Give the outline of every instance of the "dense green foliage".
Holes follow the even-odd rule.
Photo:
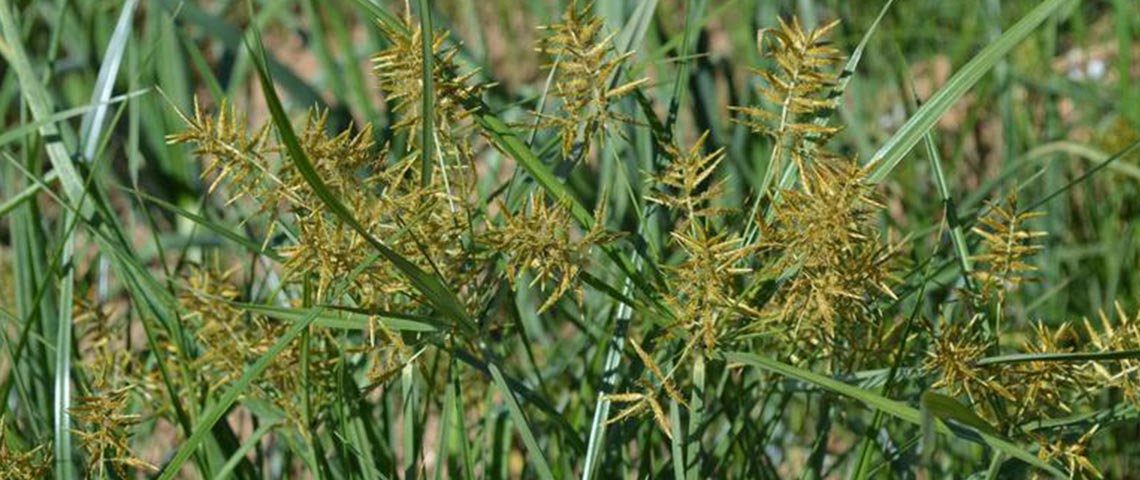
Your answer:
[[[216,0],[0,1],[0,447],[0,478],[916,478],[1128,477],[1140,460],[1140,275],[1140,210],[1140,11],[1135,1],[902,0],[885,2],[723,0],[555,1]]]

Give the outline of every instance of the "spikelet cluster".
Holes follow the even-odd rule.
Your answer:
[[[951,323],[943,319],[934,347],[928,353],[923,366],[928,371],[935,373],[938,379],[931,387],[943,388],[950,394],[955,396],[964,394],[981,415],[995,423],[1008,427],[1034,420],[1040,420],[1071,414],[1073,401],[1097,385],[1091,381],[1091,364],[1083,362],[1033,361],[1002,363],[985,363],[980,361],[994,351],[976,318],[969,322]],[[1044,355],[1074,352],[1074,347],[1082,340],[1069,322],[1053,329],[1041,323],[1034,323],[1031,334],[1018,345],[1019,353]]]
[[[1053,438],[1041,437],[1038,442],[1039,448],[1037,457],[1046,462],[1060,462],[1070,473],[1070,478],[1084,479],[1089,478],[1103,478],[1102,474],[1088,455],[1089,444],[1098,431],[1100,426],[1094,425],[1074,440],[1063,438]],[[1034,472],[1033,478],[1042,479],[1047,478],[1039,473]]]
[[[731,339],[749,325],[741,319],[756,317],[758,313],[746,298],[745,280],[752,272],[750,265],[758,246],[748,244],[739,232],[718,223],[716,219],[732,212],[723,206],[724,180],[716,176],[716,169],[725,157],[723,149],[704,154],[707,131],[690,148],[683,150],[672,145],[664,149],[669,161],[662,173],[655,176],[652,192],[646,196],[649,201],[667,208],[676,219],[669,237],[669,244],[679,252],[680,262],[665,268],[667,289],[664,299],[675,317],[671,325],[686,341],[686,354],[698,346],[700,355],[709,356],[727,339]]]
[[[285,186],[268,161],[268,157],[274,153],[268,142],[270,131],[267,124],[251,131],[247,116],[239,112],[236,106],[226,101],[221,101],[216,115],[209,115],[195,98],[193,116],[183,118],[187,125],[186,130],[170,135],[167,140],[172,144],[191,144],[195,145],[193,153],[205,160],[204,176],[213,175],[207,191],[212,192],[224,182],[230,186],[229,198],[231,202],[246,196],[255,198],[264,210],[276,210],[283,195]]]
[[[748,258],[755,250],[754,246],[746,245],[739,234],[728,232],[712,233],[703,226],[694,226],[687,232],[673,232],[671,240],[682,250],[685,259],[682,263],[668,268],[668,282],[671,292],[666,297],[667,302],[678,317],[676,325],[683,327],[690,345],[701,346],[700,353],[709,357],[726,339],[730,339],[748,324],[739,323],[740,318],[755,318],[760,314],[743,299],[742,279],[753,271],[747,265]]]
[[[376,253],[373,242],[379,241],[422,271],[441,277],[471,312],[479,308],[493,289],[481,288],[492,266],[487,248],[475,244],[485,224],[477,221],[472,140],[467,103],[484,88],[470,85],[473,74],[460,75],[446,32],[433,32],[433,151],[424,151],[420,136],[425,120],[422,110],[422,31],[406,16],[400,25],[381,25],[390,47],[374,58],[381,92],[393,107],[394,133],[406,137],[409,148],[399,153],[375,142],[371,124],[331,133],[327,113],[313,110],[297,128],[300,149],[328,189],[364,229],[362,233],[328,205],[299,170],[289,151],[276,143],[275,125],[253,126],[224,104],[216,115],[207,115],[199,104],[184,133],[170,136],[171,143],[194,143],[197,152],[208,159],[203,175],[213,178],[211,191],[221,191],[224,184],[236,196],[245,196],[260,202],[258,214],[267,214],[264,248],[280,259],[280,288],[272,298],[253,298],[235,282],[236,271],[214,265],[192,267],[179,294],[185,331],[192,332],[189,393],[210,396],[225,389],[284,336],[289,324],[251,311],[240,304],[270,301],[292,307],[310,304],[329,304],[362,312],[414,312],[427,302],[400,269]],[[280,410],[298,434],[307,439],[337,396],[346,358],[366,369],[365,377],[374,387],[383,385],[415,358],[403,335],[373,318],[366,333],[353,339],[333,338],[329,330],[313,326],[304,338],[286,346],[253,383],[249,395]],[[434,176],[420,175],[425,160],[435,165]],[[269,247],[278,229],[288,241]]]
[[[38,480],[50,476],[52,466],[51,449],[49,444],[40,444],[26,450],[21,451],[17,449],[7,439],[9,428],[6,417],[0,417],[0,478],[15,480]]]
[[[759,280],[775,283],[775,293],[759,305],[763,327],[781,345],[794,346],[787,354],[800,359],[803,352],[819,360],[840,353],[850,361],[877,348],[873,337],[883,332],[883,317],[878,310],[882,299],[892,300],[896,250],[881,234],[877,219],[884,207],[866,178],[869,172],[854,160],[827,151],[823,145],[839,130],[826,122],[837,101],[833,93],[838,85],[843,55],[827,41],[838,21],[807,31],[794,19],[758,32],[757,45],[762,56],[772,61],[772,67],[755,70],[760,78],[761,101],[753,106],[729,107],[739,115],[733,120],[773,139],[772,153],[756,202],[773,192],[768,191],[775,176],[786,172],[791,158],[799,181],[774,192],[765,209],[754,208],[747,220],[758,226],[758,239],[752,244]],[[750,232],[744,237],[751,241],[754,235]]]
[[[1033,429],[1044,421],[1069,417],[1079,412],[1078,408],[1106,389],[1120,389],[1131,402],[1135,400],[1135,373],[1129,370],[1132,360],[1047,359],[1051,356],[1079,353],[1100,353],[1125,350],[1137,347],[1135,322],[1117,305],[1118,320],[1114,323],[1102,312],[1100,331],[1086,320],[1082,330],[1067,322],[1054,326],[1041,322],[1031,322],[1028,334],[1020,336],[1012,346],[1000,340],[1017,334],[1003,312],[1008,292],[1029,279],[1031,257],[1043,248],[1034,242],[1045,234],[1027,229],[1026,223],[1041,214],[1017,211],[1016,194],[1009,194],[1005,205],[991,204],[989,212],[974,231],[982,240],[982,252],[972,258],[977,262],[975,276],[980,286],[979,298],[984,305],[998,308],[980,308],[966,321],[941,317],[937,326],[928,326],[933,343],[926,353],[922,368],[936,379],[932,387],[965,400],[973,411],[999,431],[1021,441],[1037,444],[1039,458],[1064,465],[1074,478],[1098,478],[1102,475],[1087,456],[1088,446],[1099,425],[1076,432],[1066,429]],[[1001,361],[992,360],[998,353],[1023,355],[1021,359]]]
[[[826,124],[826,116],[833,111],[838,100],[832,94],[838,83],[843,56],[828,40],[828,36],[840,24],[837,20],[813,30],[805,30],[794,17],[790,23],[781,19],[777,28],[758,30],[757,47],[761,56],[774,60],[775,68],[754,70],[761,79],[760,93],[765,102],[755,106],[737,106],[729,108],[740,115],[735,121],[772,138],[774,146],[764,188],[775,174],[783,172],[788,157],[802,170],[804,162],[822,155],[817,149],[828,141],[839,129]]]
[[[782,198],[772,204],[771,218],[758,211],[750,220],[760,227],[759,239],[729,220],[735,211],[726,207],[726,180],[717,173],[725,152],[706,148],[707,132],[686,150],[667,144],[662,149],[668,159],[645,198],[667,210],[673,220],[668,245],[677,261],[665,267],[663,300],[669,312],[668,338],[680,338],[684,344],[670,362],[676,366],[659,378],[646,377],[657,390],[672,391],[678,372],[714,356],[719,349],[749,345],[748,339],[759,336],[774,339],[772,345],[795,345],[790,354],[807,358],[854,357],[861,351],[875,348],[870,338],[882,332],[882,317],[877,310],[880,299],[893,297],[894,250],[880,235],[877,218],[883,207],[866,181],[866,172],[853,161],[826,152],[821,146],[835,130],[817,121],[835,105],[827,96],[835,84],[840,56],[825,40],[834,23],[809,34],[792,21],[773,33],[764,53],[776,60],[775,70],[762,72],[766,100],[759,106],[734,109],[743,114],[741,122],[776,139],[771,167],[778,170],[780,157],[791,154],[800,170],[799,184],[781,191]],[[645,388],[619,397],[638,411],[652,411],[653,389]],[[660,370],[651,356],[642,356],[648,371]]]
[[[285,246],[279,250],[286,259],[286,271],[291,279],[301,280],[308,276],[314,278],[317,287],[316,296],[321,299],[336,281],[346,278],[359,266],[366,263],[371,252],[364,237],[327,210],[324,204],[299,175],[287,167],[286,182],[295,187],[297,202],[289,204],[299,234],[295,245]],[[373,229],[380,220],[380,206],[374,195],[370,195],[370,184],[378,183],[375,173],[369,171],[382,164],[384,151],[376,149],[371,136],[371,129],[366,127],[354,135],[346,131],[333,136],[326,132],[327,114],[310,112],[299,136],[305,153],[324,182],[351,211],[360,213],[359,221]],[[358,285],[372,287],[387,282],[380,271],[367,270],[355,279]]]
[[[503,224],[489,227],[483,240],[488,247],[506,257],[506,278],[512,283],[523,272],[532,275],[531,285],[549,286],[551,291],[539,309],[540,314],[550,308],[565,294],[574,291],[581,297],[582,290],[576,279],[587,263],[593,248],[615,242],[620,236],[605,230],[605,212],[604,205],[596,211],[592,228],[575,238],[578,231],[574,226],[569,205],[565,202],[552,202],[541,196],[532,195],[526,200],[526,204],[518,214],[513,214],[503,205]]]
[[[475,202],[475,171],[469,163],[449,164],[439,170],[428,185],[411,181],[410,174],[419,172],[413,157],[408,157],[386,170],[381,183],[386,186],[379,199],[380,205],[375,230],[406,258],[410,259],[425,271],[438,273],[471,311],[480,303],[485,293],[473,287],[486,276],[487,252],[477,247],[472,239],[481,233],[481,225],[473,220],[478,208]],[[407,282],[395,272],[391,265],[386,265],[389,286]],[[404,296],[422,301],[417,294],[405,288]]]
[[[603,33],[604,23],[592,13],[592,2],[580,8],[572,1],[563,14],[560,22],[542,27],[547,33],[537,49],[550,58],[550,68],[554,70],[551,95],[561,101],[556,114],[540,115],[543,125],[560,130],[563,158],[575,161],[587,154],[592,136],[604,133],[616,123],[632,121],[613,111],[612,107],[617,100],[631,93],[648,79],[642,79],[611,85],[611,81],[633,52],[618,53],[613,43],[614,33]]]
[[[1038,444],[1041,459],[1061,461],[1076,478],[1099,478],[1100,474],[1085,455],[1088,443],[1097,430],[1097,424],[1082,434],[1069,438],[1065,432],[1054,430],[1030,430],[1044,421],[1070,417],[1078,412],[1078,406],[1104,389],[1119,388],[1126,391],[1135,380],[1135,373],[1124,370],[1114,361],[1072,360],[1035,360],[996,362],[985,360],[996,348],[979,323],[980,315],[970,321],[953,323],[942,317],[933,347],[927,353],[922,368],[935,376],[936,381],[931,387],[966,400],[971,409],[1000,432],[1026,442]],[[1108,352],[1119,329],[1105,321],[1105,330],[1100,333],[1090,328],[1085,338],[1070,322],[1052,328],[1040,322],[1034,323],[1030,334],[1017,343],[1017,353],[1042,357],[1059,354]],[[1095,351],[1077,350],[1082,344],[1096,347]],[[1130,324],[1126,319],[1121,326]]]
[[[1115,319],[1111,318],[1104,310],[1098,313],[1100,328],[1096,329],[1088,319],[1084,320],[1083,325],[1090,344],[1098,350],[1103,352],[1140,350],[1140,312],[1128,315],[1120,303],[1116,303],[1114,307]],[[1128,358],[1107,364],[1095,363],[1091,365],[1097,381],[1120,391],[1124,399],[1135,407],[1140,407],[1140,360]]]
[[[656,349],[666,351],[671,369],[662,369],[654,355],[648,352],[634,339],[630,343],[646,373],[636,381],[637,389],[608,395],[608,399],[623,407],[607,421],[612,423],[648,414],[667,437],[673,438],[673,427],[660,404],[665,399],[688,408],[680,389],[689,387],[678,379],[694,365],[712,357],[717,350],[733,343],[736,336],[745,330],[749,323],[741,320],[757,314],[745,299],[744,280],[751,271],[747,264],[755,249],[747,245],[739,233],[716,223],[717,218],[732,211],[723,207],[724,181],[716,175],[724,156],[723,148],[705,154],[706,131],[687,150],[670,143],[662,146],[667,162],[662,173],[652,176],[646,197],[648,201],[665,209],[670,219],[669,245],[676,253],[677,262],[663,268],[665,287],[661,296],[668,311],[665,337],[654,343]],[[666,350],[667,340],[680,339],[683,344],[678,353]]]
[[[804,166],[801,185],[796,189],[784,190],[774,209],[774,221],[762,228],[760,244],[771,259],[768,263],[766,276],[780,279],[780,286],[766,313],[785,335],[784,341],[807,351],[852,352],[875,345],[867,342],[867,335],[877,334],[880,318],[876,311],[877,298],[894,299],[891,284],[898,282],[894,277],[895,248],[883,240],[876,218],[884,207],[865,178],[867,172],[851,160],[839,158],[818,158]]]
[[[192,266],[186,281],[186,289],[179,293],[179,301],[184,310],[192,313],[183,318],[186,331],[193,332],[198,354],[192,361],[190,369],[200,377],[198,388],[205,388],[207,392],[222,392],[271,348],[286,329],[286,325],[261,315],[249,313],[238,306],[243,297],[234,280],[235,270],[221,270],[217,264],[205,266]],[[300,342],[293,342],[278,355],[254,384],[255,396],[275,404],[298,424],[302,418],[297,399],[304,389],[299,372],[302,366]],[[337,357],[326,351],[327,343],[324,330],[315,329],[310,348],[309,384],[312,404],[321,404],[324,396],[334,386]]]
[[[105,476],[106,466],[110,467],[119,478],[127,478],[133,471],[158,472],[157,467],[136,457],[130,447],[131,429],[143,421],[140,415],[128,413],[131,386],[117,389],[101,391],[77,397],[70,411],[77,428],[73,431],[86,454],[89,475],[96,478]]]
[[[390,43],[388,47],[373,57],[374,69],[381,90],[386,100],[392,103],[396,119],[391,128],[406,135],[414,149],[422,149],[422,140],[424,77],[424,52],[422,48],[424,33],[419,23],[411,21],[410,8],[405,6],[405,14],[399,26],[379,23],[381,31]],[[480,93],[486,86],[471,83],[477,71],[456,74],[460,70],[455,58],[458,51],[449,41],[449,33],[443,29],[432,33],[432,72],[434,143],[449,158],[471,155],[466,122],[471,112],[466,105],[467,99]],[[430,158],[435,152],[428,152]]]
[[[725,156],[723,148],[708,154],[702,153],[709,134],[705,132],[686,152],[680,152],[675,145],[666,146],[666,154],[671,160],[662,173],[654,176],[654,190],[646,196],[648,200],[681,214],[681,223],[676,229],[683,230],[688,227],[686,222],[701,218],[714,216],[727,213],[725,209],[718,207],[716,203],[725,193],[725,180],[711,181]]]
[[[638,342],[634,341],[629,343],[646,369],[647,376],[637,380],[640,391],[612,394],[606,396],[610,401],[623,406],[616,415],[607,420],[607,423],[617,423],[627,419],[649,414],[660,430],[669,438],[673,438],[673,427],[661,404],[661,390],[671,400],[687,408],[688,404],[681,395],[672,378],[673,372],[666,374]]]
[[[1027,224],[1033,219],[1042,216],[1041,212],[1018,212],[1016,190],[1007,195],[1005,204],[990,203],[989,214],[979,219],[981,225],[973,228],[973,232],[980,236],[983,242],[982,253],[971,258],[979,267],[975,274],[981,286],[980,292],[984,300],[996,300],[999,304],[1004,302],[1007,292],[1017,288],[1020,284],[1032,280],[1032,273],[1038,269],[1026,261],[1043,248],[1038,242],[1047,233],[1029,229]]]
[[[109,465],[118,477],[125,477],[133,472],[154,472],[157,468],[136,456],[130,445],[134,427],[142,422],[143,416],[137,412],[149,405],[147,399],[153,398],[160,388],[151,372],[141,365],[133,350],[121,333],[130,327],[127,316],[112,310],[110,302],[98,302],[81,297],[75,299],[73,318],[78,343],[79,363],[89,375],[85,393],[74,398],[70,412],[74,420],[74,434],[86,454],[87,475],[92,478],[99,477]]]
[[[83,298],[77,298],[73,310],[73,321],[76,326],[76,335],[80,340],[80,355],[84,368],[91,376],[92,388],[99,390],[117,385],[133,374],[129,369],[138,369],[129,347],[115,331],[128,328],[123,316],[110,311],[110,306],[105,304],[101,305],[94,301]]]
[[[933,343],[924,360],[923,366],[927,371],[935,373],[939,376],[931,388],[944,389],[950,395],[955,397],[964,395],[969,399],[971,404],[977,404],[981,398],[983,389],[988,388],[991,379],[984,369],[976,365],[977,361],[984,357],[990,346],[980,323],[982,316],[974,316],[967,322],[950,322],[940,316],[938,325],[928,325],[928,330],[935,338]]]

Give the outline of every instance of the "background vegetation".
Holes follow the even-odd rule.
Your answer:
[[[828,478],[1092,476],[1127,479],[1140,465],[1137,418],[1140,345],[1140,234],[1134,227],[1140,191],[1140,8],[1135,1],[898,0],[894,2],[654,0],[571,5],[564,1],[181,0],[0,1],[0,476],[215,478],[615,478]],[[818,39],[806,33],[841,21]]]

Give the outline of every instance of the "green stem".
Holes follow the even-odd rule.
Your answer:
[[[696,480],[701,477],[701,452],[702,446],[701,437],[703,418],[704,397],[706,384],[706,360],[702,354],[697,354],[693,366],[692,377],[693,387],[690,399],[686,451],[686,480]]]

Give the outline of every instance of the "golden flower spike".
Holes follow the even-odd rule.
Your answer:
[[[632,52],[619,54],[613,44],[614,34],[602,34],[603,21],[592,14],[592,2],[579,9],[572,1],[562,16],[562,22],[540,27],[550,34],[540,42],[538,50],[551,58],[550,68],[554,69],[552,95],[562,101],[558,114],[542,115],[540,124],[561,130],[563,158],[575,162],[588,154],[591,138],[595,135],[603,134],[616,123],[630,123],[631,119],[612,111],[612,104],[647,82],[646,78],[631,81],[613,87],[608,83],[631,56]]]

